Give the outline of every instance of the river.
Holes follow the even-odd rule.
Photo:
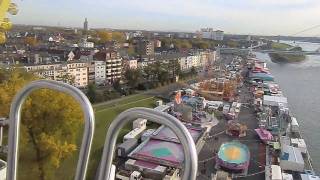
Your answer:
[[[313,161],[313,166],[314,170],[320,173],[320,93],[320,56],[308,56],[304,62],[292,64],[277,64],[272,62],[267,54],[257,53],[257,57],[266,61],[271,72],[280,86],[284,94],[288,99],[289,107],[291,112],[297,119],[299,123],[301,132],[307,144],[309,152]],[[320,44],[301,42],[296,43],[305,50],[309,50],[310,51],[315,50],[320,47]],[[286,42],[285,43],[291,44],[294,42]]]

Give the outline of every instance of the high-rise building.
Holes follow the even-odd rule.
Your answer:
[[[87,31],[89,30],[88,22],[87,18],[85,18],[84,25],[84,30]]]

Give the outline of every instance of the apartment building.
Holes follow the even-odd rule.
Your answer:
[[[94,59],[100,61],[104,61],[106,64],[106,83],[112,84],[114,82],[120,79],[122,74],[122,59],[117,51],[111,50],[106,50],[98,52],[94,55]]]
[[[25,68],[27,72],[33,72],[33,73],[41,78],[52,80],[61,81],[76,86],[74,87],[82,88],[86,87],[88,84],[88,70],[87,63],[85,62],[69,62],[65,64],[57,63],[59,64],[54,64],[32,65],[28,65],[24,66],[24,70]]]
[[[205,29],[201,29],[201,32],[202,38],[207,39],[209,39],[221,41],[224,39],[224,31],[218,30],[214,31],[213,28],[203,28]]]
[[[212,65],[214,65],[212,64],[216,61],[217,55],[217,51],[213,51],[210,50],[206,51],[200,52],[200,61],[201,65],[199,66],[204,66],[208,67]]]
[[[123,60],[124,67],[128,69],[137,69],[138,67],[138,60],[136,59],[125,59],[127,60]]]
[[[74,78],[74,80],[73,84],[75,87],[82,88],[86,87],[88,84],[88,66],[86,62],[70,62],[65,66],[67,67],[66,71],[67,75],[68,75]]]
[[[98,85],[102,85],[106,83],[106,62],[104,61],[92,61],[88,62],[88,79],[89,83],[93,83]]]
[[[199,52],[192,54],[184,56],[179,57],[178,62],[179,60],[181,72],[182,71],[189,71],[192,67],[199,68],[207,66],[210,66],[215,61],[216,61],[217,56],[217,52],[215,51],[205,51],[203,52]]]
[[[148,40],[138,40],[135,46],[135,49],[137,53],[141,56],[150,56],[154,55],[154,45],[155,47],[154,41]]]
[[[79,42],[79,47],[86,48],[94,48],[94,43],[92,42],[84,41],[80,43]]]
[[[23,68],[28,72],[33,72],[33,73],[41,78],[52,80],[55,80],[55,72],[56,70],[61,68],[62,64],[58,63],[60,64],[53,64],[31,65],[25,65]]]

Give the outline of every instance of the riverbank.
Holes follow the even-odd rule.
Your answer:
[[[303,54],[293,54],[275,53],[269,53],[269,56],[272,62],[277,63],[296,63],[304,61],[306,58],[307,57]],[[298,46],[293,46],[289,44],[285,43],[276,42],[272,42],[271,47],[273,50],[288,51],[302,51],[302,48]]]
[[[269,53],[269,56],[272,62],[277,63],[296,63],[301,62],[305,60],[306,60],[306,56],[302,54],[290,54],[274,53]]]
[[[253,94],[255,95],[254,104],[257,114],[260,131],[263,129],[268,132],[273,136],[272,140],[267,141],[268,146],[266,152],[266,178],[273,173],[268,170],[271,165],[279,169],[283,173],[295,179],[303,179],[302,177],[309,176],[304,172],[308,172],[316,177],[310,155],[308,150],[308,146],[300,131],[300,127],[297,118],[295,118],[289,106],[288,100],[277,83],[274,81],[263,81],[262,85],[259,83],[262,79],[256,80],[252,83]],[[254,58],[253,67],[251,68],[255,71],[260,71],[260,73],[266,73],[265,70],[260,70],[259,67],[266,67],[267,63],[258,59]],[[263,90],[262,96],[258,95],[262,88]],[[260,97],[262,103],[255,103],[260,101]],[[261,133],[259,138],[263,137]]]
[[[317,91],[320,87],[318,83],[314,83],[314,77],[319,77],[320,67],[320,56],[307,56],[307,61],[300,63],[294,63],[286,65],[285,66],[281,64],[272,62],[267,54],[260,53],[256,53],[258,59],[262,59],[267,63],[271,73],[273,74],[277,81],[281,86],[283,92],[288,98],[289,103],[290,101],[289,107],[300,124],[301,133],[305,140],[308,147],[308,150],[313,160],[312,164],[314,169],[318,173],[320,173],[320,154],[318,153],[320,150],[320,140],[319,138],[320,134],[318,130],[320,126],[318,119],[320,106],[319,105],[320,98],[317,94]],[[313,50],[319,47],[320,44],[316,46],[312,44],[308,46],[310,44],[302,46],[304,51]]]

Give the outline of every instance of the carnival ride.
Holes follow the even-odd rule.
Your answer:
[[[244,137],[246,136],[247,126],[245,125],[243,125],[235,121],[231,120],[228,123],[226,131],[226,135],[227,134],[234,137]]]
[[[232,141],[234,142],[223,143],[220,147],[216,160],[218,166],[222,167],[231,171],[244,171],[248,168],[250,159],[250,154],[249,150],[247,146],[238,142]]]

